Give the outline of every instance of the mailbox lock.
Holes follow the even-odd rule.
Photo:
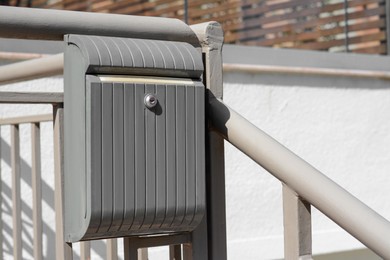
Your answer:
[[[152,94],[147,94],[144,99],[144,103],[147,108],[152,108],[156,106],[158,101],[156,97]]]

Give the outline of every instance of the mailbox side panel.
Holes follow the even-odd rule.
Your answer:
[[[65,240],[68,242],[78,241],[82,238],[86,231],[88,224],[86,220],[87,187],[86,164],[85,129],[86,125],[85,114],[85,77],[84,71],[85,65],[80,57],[83,55],[77,45],[69,44],[65,51],[64,86],[65,89],[64,94],[64,174],[65,188],[64,192],[65,208],[64,212],[65,216]]]

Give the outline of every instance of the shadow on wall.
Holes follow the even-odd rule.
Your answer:
[[[3,250],[3,254],[8,255],[13,255],[12,227],[12,222],[3,221],[6,219],[12,219],[12,189],[5,179],[5,175],[2,170],[1,180],[2,180],[1,186],[2,194],[2,220]],[[22,214],[28,218],[22,218],[22,230],[23,248],[29,255],[33,255],[32,211],[32,203],[27,203],[25,199],[21,199],[21,206]],[[49,259],[55,259],[55,242],[54,223],[47,223],[43,214],[43,219],[42,223],[43,227],[43,236],[47,238],[46,252],[43,254]],[[42,201],[46,203],[50,208],[54,210],[54,192],[53,188],[48,186],[45,182],[42,182]],[[21,158],[20,162],[21,180],[31,187],[31,166],[26,161]],[[11,167],[11,146],[1,137],[1,157],[4,163]]]
[[[10,174],[3,172],[4,163],[1,168],[1,206],[2,234],[3,242],[2,246],[3,255],[0,259],[12,259],[13,250],[12,229],[12,189],[10,185],[11,174]],[[22,198],[21,204],[22,218],[22,246],[25,254],[29,255],[31,258],[33,255],[33,228],[32,215],[33,211],[31,198]],[[43,239],[44,249],[43,254],[45,259],[55,259],[55,223],[45,219],[45,212],[42,212],[42,225],[44,241]],[[54,188],[43,181],[41,182],[42,192],[42,202],[54,212]],[[28,162],[20,158],[21,179],[22,183],[27,184],[31,189],[31,167]],[[8,167],[11,167],[11,146],[1,137],[0,149],[1,151],[1,158]],[[93,241],[92,246],[93,249],[98,256],[104,259],[105,257],[105,245],[103,241]],[[10,180],[5,180],[8,176]],[[26,258],[24,254],[22,258]],[[78,260],[78,257],[73,258]]]

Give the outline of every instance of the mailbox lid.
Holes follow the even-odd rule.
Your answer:
[[[76,46],[80,51],[80,57],[76,57],[77,61],[82,61],[84,68],[84,73],[93,74],[140,75],[170,77],[190,78],[199,79],[203,72],[203,66],[201,50],[185,42],[178,42],[158,40],[139,39],[85,35],[66,35],[65,40],[68,46]]]

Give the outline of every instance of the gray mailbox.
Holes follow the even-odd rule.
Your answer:
[[[64,124],[65,162],[64,168],[65,182],[64,186],[65,207],[64,211],[65,225],[65,238],[67,242],[112,237],[191,231],[198,225],[204,215],[205,205],[205,88],[201,81],[203,68],[201,52],[189,43],[94,36],[68,35],[64,38],[66,43],[64,76],[65,80]]]

